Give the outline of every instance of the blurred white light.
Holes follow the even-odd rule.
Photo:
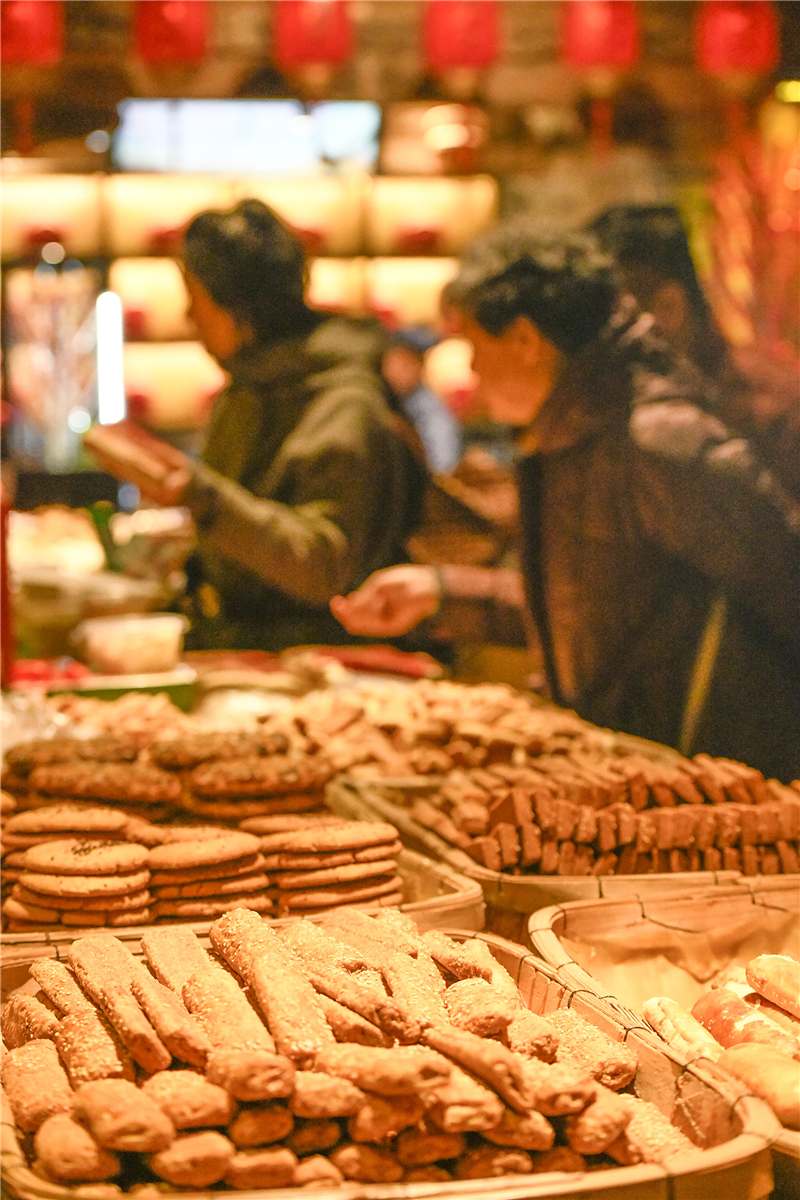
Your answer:
[[[41,256],[44,262],[53,265],[63,262],[65,255],[64,247],[60,243],[55,241],[51,241],[43,245],[41,249]]]
[[[98,399],[98,419],[101,424],[110,424],[125,419],[126,407],[123,374],[123,318],[121,300],[115,292],[107,291],[98,296],[96,306],[97,395]]]
[[[465,125],[453,123],[432,126],[423,134],[423,142],[432,149],[438,151],[455,148],[466,145],[470,142],[470,131]]]
[[[109,148],[111,140],[110,136],[106,130],[95,130],[88,135],[85,140],[86,147],[92,152],[100,154],[105,153]]]
[[[70,410],[67,419],[67,423],[70,430],[75,433],[80,434],[85,433],[89,428],[91,424],[91,416],[87,409],[80,407],[76,407]]]

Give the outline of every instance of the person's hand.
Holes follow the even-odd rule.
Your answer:
[[[335,596],[330,604],[332,613],[350,634],[365,636],[394,637],[404,634],[438,610],[441,597],[441,588],[438,573],[434,567],[408,564],[387,568],[373,573],[360,588],[346,596]]]
[[[116,477],[134,483],[146,498],[164,506],[179,504],[191,477],[191,465],[188,457],[164,441],[154,437],[129,420],[111,425],[95,425],[84,435],[83,443],[100,465]]]

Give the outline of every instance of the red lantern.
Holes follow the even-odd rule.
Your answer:
[[[495,0],[428,0],[425,13],[424,36],[425,57],[430,67],[438,71],[464,67],[481,68],[490,65],[497,56],[499,39],[498,5]]]
[[[53,65],[62,58],[64,27],[63,0],[2,0],[0,7],[0,23],[2,27],[2,40],[0,50],[0,60],[4,64],[21,64]]]
[[[696,52],[698,61],[705,71],[716,74],[770,72],[778,62],[778,35],[776,14],[773,4],[766,0],[704,0],[699,6],[696,30]]]
[[[291,69],[310,64],[337,65],[349,59],[353,44],[352,32],[346,0],[277,0],[275,22],[276,59],[281,67]]]
[[[562,22],[562,42],[564,58],[569,65],[576,68],[626,68],[632,66],[638,57],[639,34],[635,0],[564,0],[561,6]]]
[[[135,12],[135,34],[136,48],[140,57],[149,63],[162,64],[193,63],[201,60],[206,52],[208,17],[208,8],[206,0],[137,0]]]

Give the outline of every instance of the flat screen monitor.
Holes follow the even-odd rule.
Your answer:
[[[189,100],[127,99],[118,106],[120,121],[112,141],[113,166],[123,171],[262,174],[266,176],[289,176],[374,171],[378,155],[381,109],[369,101],[327,101],[307,106],[297,100]]]

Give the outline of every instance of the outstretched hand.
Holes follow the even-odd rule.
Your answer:
[[[166,506],[179,503],[191,478],[191,464],[188,457],[161,439],[154,437],[131,421],[122,421],[111,425],[93,425],[83,438],[83,443],[100,465],[116,477],[136,484],[145,498]]]
[[[441,597],[441,588],[438,574],[434,567],[408,564],[387,568],[373,573],[360,588],[346,596],[333,597],[330,604],[332,613],[350,634],[363,636],[396,637],[406,633],[438,610]]]

